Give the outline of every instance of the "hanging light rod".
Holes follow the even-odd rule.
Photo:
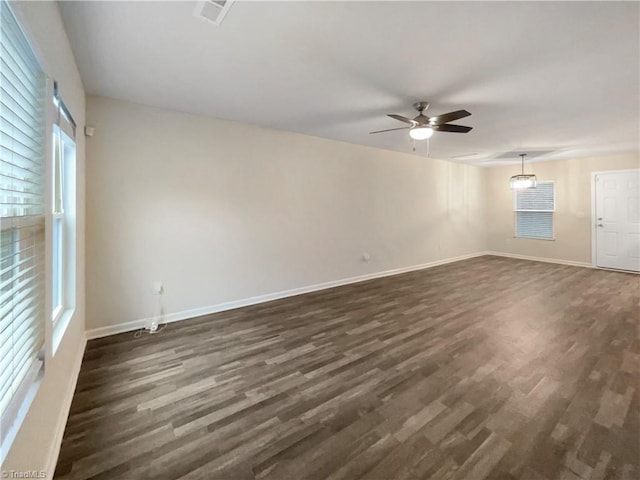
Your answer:
[[[524,174],[524,161],[527,154],[523,153],[524,154],[520,154],[521,160],[521,174],[515,175],[511,177],[510,182],[510,189],[520,189],[535,188],[537,184],[537,178],[535,174]]]

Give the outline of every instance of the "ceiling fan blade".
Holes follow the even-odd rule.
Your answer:
[[[386,115],[397,120],[414,125],[416,122],[413,120],[409,118],[396,114],[390,114]]]
[[[369,132],[370,134],[374,134],[386,132],[398,130],[403,130],[413,128],[411,127],[399,127],[401,128],[396,128],[383,130],[377,131]]]
[[[466,133],[472,130],[472,127],[458,125],[448,124],[442,125],[433,125],[433,129],[440,132]]]
[[[429,123],[435,125],[439,125],[460,119],[471,115],[471,113],[465,110],[460,110],[451,112],[429,118]]]

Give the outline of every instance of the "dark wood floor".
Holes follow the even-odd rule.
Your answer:
[[[640,479],[639,321],[640,277],[635,275],[487,256],[421,271],[318,292],[169,325],[161,334],[136,338],[130,333],[89,341],[64,437],[56,473],[58,479],[352,479],[399,479],[474,480],[491,479],[564,480]]]

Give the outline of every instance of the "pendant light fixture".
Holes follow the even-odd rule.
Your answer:
[[[524,174],[524,161],[527,154],[520,154],[522,167],[521,174],[512,176],[510,180],[510,189],[520,189],[535,188],[537,184],[537,178],[535,174]]]

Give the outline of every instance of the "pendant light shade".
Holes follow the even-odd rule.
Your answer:
[[[520,154],[522,167],[521,174],[515,175],[511,177],[510,182],[510,189],[522,189],[535,188],[537,184],[537,178],[535,174],[524,174],[524,160],[527,154]]]
[[[535,175],[531,174],[526,174],[522,175],[516,175],[511,177],[510,181],[510,185],[511,189],[520,189],[535,188],[537,184],[537,179]]]

